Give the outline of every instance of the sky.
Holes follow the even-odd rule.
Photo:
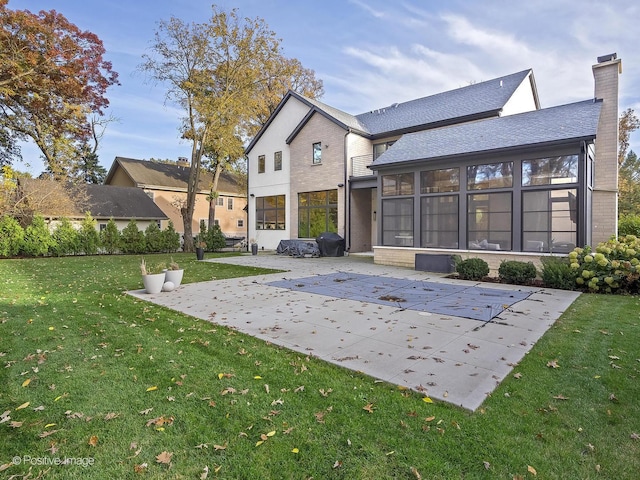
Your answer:
[[[304,67],[314,70],[317,78],[323,81],[325,94],[320,101],[354,115],[392,104],[434,94],[532,68],[542,108],[594,98],[592,66],[600,56],[616,52],[621,61],[619,113],[631,107],[640,118],[640,50],[637,46],[640,21],[640,3],[627,0],[530,0],[525,2],[501,0],[260,0],[218,0],[216,6],[225,10],[236,8],[240,17],[261,18],[278,37],[285,56],[299,59]],[[8,8],[33,11],[56,10],[80,28],[96,34],[103,42],[106,50],[105,59],[112,63],[122,85],[110,87],[106,94],[111,106],[104,112],[118,119],[108,125],[98,152],[100,164],[108,170],[116,156],[141,159],[174,159],[191,156],[189,144],[180,139],[179,130],[182,109],[165,101],[166,86],[152,82],[140,69],[143,54],[148,53],[160,20],[176,17],[186,22],[205,23],[212,17],[212,2],[205,0],[9,0]],[[24,162],[13,166],[37,176],[44,168],[34,145],[23,145]],[[640,154],[640,134],[637,130],[631,138],[631,149]]]

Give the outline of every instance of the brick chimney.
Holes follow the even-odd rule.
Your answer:
[[[618,127],[619,117],[618,108],[619,76],[622,72],[622,63],[615,53],[596,58],[598,63],[592,66],[595,83],[595,98],[603,101],[595,142],[595,174],[593,195],[592,240],[592,246],[607,240],[613,235],[617,235],[618,189]]]

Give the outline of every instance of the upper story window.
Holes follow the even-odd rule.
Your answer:
[[[264,155],[260,155],[259,157],[258,155],[258,173],[265,173],[265,157]]]
[[[513,162],[503,162],[499,163],[467,166],[467,188],[470,190],[478,190],[498,188],[507,188],[513,186]]]
[[[229,210],[233,210],[233,198],[231,197],[230,196],[227,200],[227,209]]]
[[[279,151],[274,153],[274,171],[278,171],[282,170],[282,153],[283,152]]]
[[[578,176],[578,155],[568,155],[530,160],[522,161],[522,186],[548,185],[553,184],[576,183]]]
[[[385,196],[408,195],[414,195],[414,173],[405,173],[403,174],[382,175],[382,195]]]
[[[219,196],[216,199],[215,205],[218,206],[224,206],[224,198]]]
[[[321,142],[316,142],[318,143],[313,143],[313,164],[321,164],[322,162],[322,147]]]
[[[457,168],[440,169],[421,172],[421,193],[424,194],[432,193],[453,192],[459,191],[460,175],[460,169],[456,167]]]
[[[390,148],[395,142],[396,141],[391,141],[382,143],[376,144],[374,144],[373,149],[373,160],[375,160]]]

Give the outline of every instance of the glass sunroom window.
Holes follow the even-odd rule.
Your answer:
[[[467,217],[468,249],[496,250],[511,250],[512,246],[512,192],[501,192],[498,193],[469,194],[467,198]]]
[[[523,251],[566,253],[571,251],[577,245],[577,189],[559,189],[557,190],[548,190],[523,192],[523,206],[522,218],[523,229]]]
[[[414,200],[413,197],[410,198],[387,199],[382,201],[382,208],[383,212],[382,219],[382,235],[383,245],[388,246],[413,246],[413,224],[414,220],[413,211]]]
[[[414,173],[405,173],[399,174],[382,175],[382,196],[389,196],[410,195],[414,195]]]
[[[426,248],[458,248],[458,215],[459,195],[444,195],[442,196],[430,196],[421,198],[421,247]]]
[[[578,178],[578,155],[567,155],[562,156],[543,158],[531,160],[524,160],[522,163],[522,186],[530,186],[572,183],[576,183]]]
[[[480,165],[472,165],[467,167],[467,188],[470,190],[478,190],[500,188],[509,188],[513,187],[513,162],[501,162],[497,163]]]
[[[453,192],[459,191],[460,183],[460,169],[456,167],[457,168],[440,169],[421,172],[421,193],[424,194],[432,193]]]

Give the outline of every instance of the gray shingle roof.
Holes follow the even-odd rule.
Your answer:
[[[88,208],[94,218],[101,219],[106,219],[110,218],[119,219],[126,219],[155,220],[168,218],[164,213],[142,189],[135,187],[124,187],[108,185],[95,185],[91,184],[86,186],[86,190],[88,198]]]
[[[601,107],[601,101],[588,100],[580,102],[502,117],[433,129],[404,135],[390,148],[372,163],[371,169],[407,162],[447,157],[466,154],[501,150],[523,146],[538,145],[564,141],[595,138]]]
[[[189,167],[183,167],[176,164],[120,157],[116,157],[107,178],[108,183],[118,163],[124,169],[135,184],[141,187],[147,186],[152,187],[164,187],[168,189],[182,190],[186,191],[189,172]],[[228,172],[223,172],[220,177],[218,185],[218,192],[222,194],[243,194],[244,188],[237,177]],[[201,172],[199,191],[209,190],[209,186],[213,180],[213,176],[208,172]]]
[[[355,116],[357,120],[363,124],[372,135],[407,129],[414,127],[447,122],[453,119],[460,119],[490,114],[496,115],[504,106],[518,87],[531,73],[531,69],[430,96],[394,105]]]

